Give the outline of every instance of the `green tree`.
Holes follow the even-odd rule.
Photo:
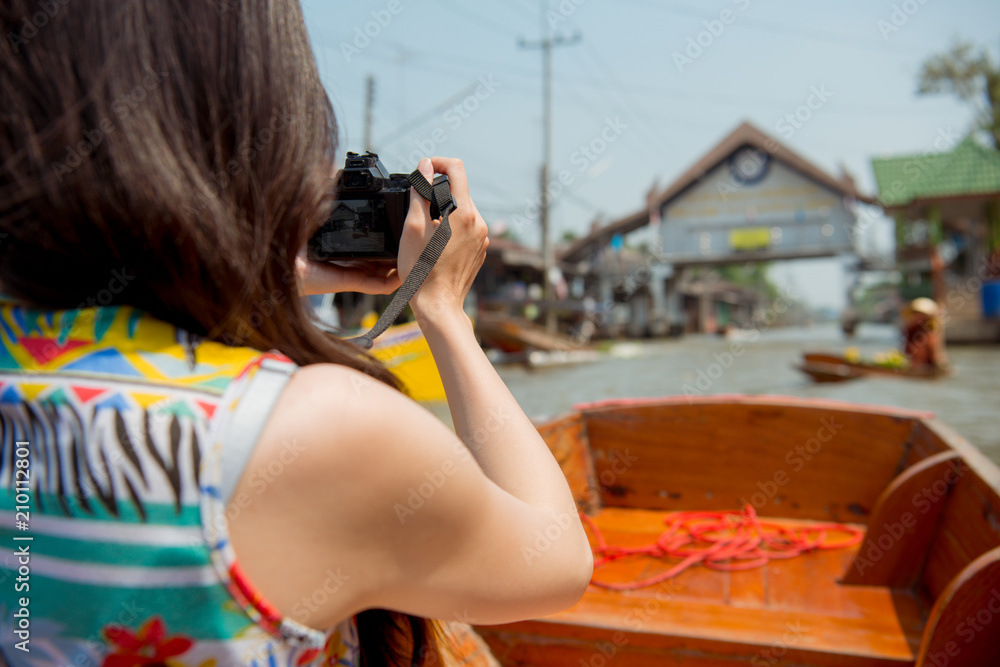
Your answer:
[[[769,300],[774,300],[779,295],[779,291],[769,277],[770,262],[748,262],[743,264],[733,264],[718,266],[715,270],[721,279],[734,284],[753,289]]]
[[[968,42],[957,41],[948,52],[932,56],[923,64],[919,77],[918,94],[953,94],[974,106],[977,114],[977,126],[989,133],[996,147],[1000,147],[1000,67],[994,63],[986,48],[980,49]]]

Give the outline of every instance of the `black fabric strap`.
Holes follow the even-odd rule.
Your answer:
[[[372,329],[363,335],[348,340],[365,349],[370,349],[375,338],[382,334],[396,319],[417,291],[439,258],[451,237],[449,214],[456,208],[451,195],[447,176],[438,176],[431,185],[418,170],[414,170],[408,177],[410,184],[420,195],[431,203],[431,219],[440,217],[441,221],[422,252],[413,268]]]

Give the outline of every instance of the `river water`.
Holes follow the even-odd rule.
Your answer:
[[[497,365],[497,369],[528,416],[541,420],[570,410],[574,404],[612,398],[656,397],[697,392],[705,394],[763,394],[826,398],[852,402],[896,406],[933,412],[1000,465],[1000,346],[952,346],[946,351],[955,369],[954,375],[936,380],[908,380],[889,377],[870,377],[836,384],[816,384],[794,367],[804,350],[841,352],[848,346],[857,346],[864,357],[898,346],[896,330],[888,325],[860,324],[855,337],[848,342],[833,323],[807,328],[788,328],[763,331],[755,342],[743,341],[744,353],[732,358],[726,356],[735,342],[716,336],[689,336],[679,339],[614,343],[594,361],[572,365],[531,368],[513,364]]]

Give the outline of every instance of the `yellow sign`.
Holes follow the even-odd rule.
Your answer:
[[[753,250],[767,248],[770,244],[770,230],[766,227],[747,227],[745,228],[732,229],[729,234],[729,243],[732,250]]]

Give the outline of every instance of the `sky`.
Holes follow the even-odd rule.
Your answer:
[[[379,0],[347,2],[301,1],[322,78],[339,119],[341,152],[363,150],[366,77],[374,76],[373,146],[391,172],[409,172],[422,155],[462,157],[468,171],[471,194],[493,233],[512,231],[524,244],[538,247],[540,234],[532,203],[538,199],[542,150],[542,55],[533,45],[545,37],[565,38],[552,52],[552,171],[568,170],[574,179],[554,199],[551,211],[552,238],[557,241],[564,233],[585,234],[596,220],[604,224],[643,208],[650,187],[666,187],[745,119],[834,175],[847,168],[863,192],[876,194],[871,157],[932,151],[940,134],[967,133],[974,123],[971,107],[950,96],[917,96],[916,83],[922,61],[963,39],[988,49],[995,63],[1000,51],[1000,3],[995,0],[843,0],[834,4],[786,0],[492,0]],[[776,263],[770,273],[775,282],[813,306],[842,308],[851,278],[843,258]],[[892,252],[891,224],[883,220],[870,226],[861,244],[865,251]],[[793,128],[781,121],[817,91],[823,100],[808,120]],[[599,155],[580,151],[601,134],[614,138]]]

